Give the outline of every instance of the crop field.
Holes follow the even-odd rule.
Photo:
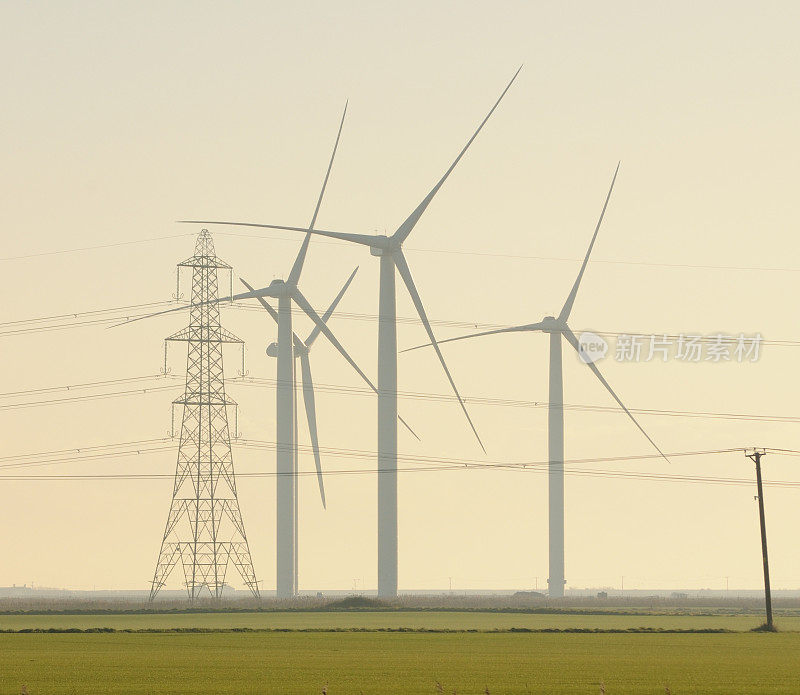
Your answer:
[[[0,635],[0,693],[17,695],[25,684],[29,695],[80,693],[189,693],[310,695],[314,693],[379,695],[407,693],[510,694],[606,693],[610,694],[675,693],[763,694],[796,693],[800,679],[800,633],[652,634],[296,632],[264,633],[48,633]]]
[[[169,629],[230,629],[277,630],[386,629],[444,630],[577,629],[624,630],[642,628],[668,630],[718,630],[747,631],[763,623],[763,616],[756,614],[688,614],[684,615],[634,614],[629,615],[572,613],[534,613],[459,611],[325,611],[313,612],[297,611],[180,613],[76,614],[0,614],[0,630],[49,629],[75,629],[111,628],[116,630]],[[775,620],[782,631],[800,631],[800,615],[779,616]]]

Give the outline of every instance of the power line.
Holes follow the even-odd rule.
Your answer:
[[[153,310],[167,305],[174,304],[174,301],[164,300],[153,302],[109,308],[42,317],[37,317],[4,322],[0,322],[0,336],[17,335],[115,323],[124,317],[126,319],[145,316]],[[47,325],[37,325],[48,321],[53,323]],[[138,313],[124,313],[133,311]]]
[[[17,454],[0,457],[0,461],[13,463],[7,465],[32,465],[41,461],[25,462],[30,459],[40,459],[48,461],[77,460],[94,457],[97,453],[112,449],[131,448],[120,453],[144,453],[163,450],[161,445],[170,442],[177,446],[176,440],[172,436],[115,443],[77,447],[24,454]],[[536,460],[513,462],[494,462],[477,459],[442,457],[408,454],[398,454],[399,459],[407,462],[452,464],[460,466],[505,467],[531,467],[547,465],[548,461]],[[646,460],[662,458],[657,454],[643,454],[618,456],[566,459],[564,464],[580,464]],[[328,456],[362,459],[373,459],[378,455],[375,450],[334,447],[321,447],[320,452]],[[235,439],[235,444],[239,447],[273,450],[277,448],[277,442],[265,440]],[[707,450],[672,453],[672,458],[738,452],[741,448]],[[298,445],[298,451],[306,454],[312,452],[311,446]]]
[[[99,318],[95,319],[82,321],[75,321],[68,323],[43,326],[27,327],[22,327],[8,330],[0,331],[0,336],[24,335],[25,334],[47,332],[91,326],[107,324],[120,320],[117,318]]]
[[[789,416],[720,412],[630,408],[631,412],[644,415],[753,421],[772,422],[800,423],[800,416]],[[484,405],[539,409],[546,409],[550,405],[548,401],[534,401],[493,397],[484,397],[463,395],[461,400],[472,405]],[[315,390],[322,392],[374,396],[374,392],[364,387],[319,383],[315,383]],[[454,395],[409,391],[397,391],[398,398],[425,401],[442,401],[446,402],[457,401]],[[619,406],[606,406],[563,403],[563,409],[584,412],[625,413]],[[227,384],[236,385],[249,385],[274,387],[277,383],[276,379],[252,377],[230,379]]]
[[[718,265],[708,264],[669,263],[631,260],[594,259],[593,263],[686,269],[733,271],[780,272],[800,272],[800,268],[780,267]],[[583,259],[576,258],[521,254],[445,249],[439,249],[419,247],[406,247],[407,251],[425,253],[487,257],[506,259],[566,262],[580,263]],[[263,234],[250,234],[216,230],[215,235],[270,241],[290,242],[295,240],[291,237],[282,237]],[[326,239],[314,238],[313,244],[335,245],[343,243]]]
[[[764,450],[770,453],[779,455],[794,456],[800,456],[800,450],[787,449],[783,448],[766,448]]]
[[[0,323],[0,337],[116,323],[122,318],[129,320],[148,316],[152,312],[144,310],[170,305],[183,306],[188,310],[190,304],[173,300],[165,300],[158,302],[153,302],[64,314],[47,317],[38,317]],[[626,336],[646,337],[651,335],[673,341],[690,336],[697,337],[699,343],[708,344],[716,342],[717,334],[701,335],[694,333],[677,334],[673,333],[644,333],[640,331],[609,331],[593,330],[592,332],[602,337],[615,338]],[[512,327],[512,324],[442,319],[430,319],[430,324],[439,327],[456,328],[466,330],[487,330]],[[376,314],[352,312],[336,311],[331,315],[337,319],[367,322],[376,322],[380,319]],[[791,347],[800,346],[800,340],[760,338],[760,345]],[[263,313],[263,308],[240,303],[223,302],[222,306],[241,311]],[[419,317],[397,317],[397,323],[407,325],[422,325]],[[293,315],[305,316],[298,308],[292,307]],[[55,321],[52,325],[31,325],[46,321]],[[103,315],[125,313],[124,317]],[[63,319],[74,319],[64,323]]]
[[[0,457],[0,461],[17,461],[21,460],[56,456],[53,460],[58,461],[66,457],[80,458],[93,455],[99,451],[124,447],[135,447],[135,452],[147,451],[149,446],[176,441],[172,436],[116,443],[76,447],[24,454],[9,455]],[[429,456],[406,454],[398,454],[404,461],[454,463],[459,465],[500,466],[529,466],[546,465],[547,461],[523,461],[510,464],[506,462],[489,462],[478,459],[433,457]],[[629,461],[662,458],[657,454],[634,455],[572,459],[565,460],[565,464]],[[327,455],[364,459],[374,458],[378,453],[372,450],[329,447],[323,447],[319,450]],[[261,440],[236,439],[236,445],[244,447],[268,449],[274,450],[278,445],[273,441]],[[670,454],[675,457],[695,456],[740,451],[741,448],[681,452]],[[298,450],[307,454],[311,449],[307,446],[298,444]]]
[[[146,381],[157,379],[163,380],[166,378],[172,379],[181,378],[175,376],[160,374],[153,374],[151,375],[137,376],[97,381],[45,387],[0,393],[0,399],[7,398],[11,398],[28,395],[57,392],[60,391],[73,391],[88,388],[105,387],[105,386]]]
[[[631,260],[596,259],[592,262],[605,264],[684,269],[794,273],[800,272],[800,268],[676,263],[669,263]],[[579,263],[582,259],[577,258],[507,253],[416,247],[407,247],[407,251],[423,253],[486,257],[506,259],[565,262]],[[12,261],[125,246],[179,238],[196,235],[193,233],[185,233],[125,241],[18,255],[14,256],[0,257],[0,261]],[[270,241],[293,242],[295,238],[241,233],[225,231],[216,231],[214,235]],[[315,244],[337,244],[337,241],[314,239]]]
[[[0,464],[0,469],[10,469],[40,467],[82,461],[102,460],[132,456],[163,451],[174,451],[176,445],[169,436],[161,439],[142,440],[115,445],[101,445],[88,447],[81,449],[71,449],[58,451],[47,454],[28,454],[4,457],[0,460],[12,462]],[[135,448],[117,451],[113,450],[119,447],[135,445]]]
[[[168,442],[172,441],[172,437],[164,437],[139,440],[135,440],[117,443],[93,445],[37,452],[26,454],[17,454],[4,456],[0,457],[0,461],[18,460],[30,458],[38,458],[51,456],[80,455],[114,448],[127,447],[137,447],[148,446],[158,442]]]
[[[632,408],[631,412],[641,415],[748,421],[800,424],[800,416],[789,416],[743,413]],[[162,374],[149,375],[54,386],[0,393],[0,399],[20,397],[30,395],[79,390],[166,379],[173,382],[182,382],[183,377],[179,375],[166,375]],[[106,393],[73,396],[64,398],[0,405],[0,410],[63,404],[77,401],[96,400],[155,392],[176,388],[179,383],[167,385],[125,390]],[[536,409],[545,409],[549,407],[549,401],[534,401],[494,397],[464,396],[463,401],[473,405],[509,407]],[[374,392],[364,387],[337,384],[315,383],[315,389],[320,392],[373,397]],[[428,392],[398,391],[397,396],[401,399],[435,402],[451,402],[456,400],[453,395]],[[618,406],[608,406],[565,403],[563,409],[578,412],[624,413]],[[277,379],[252,377],[227,380],[228,385],[276,387]]]
[[[593,333],[602,337],[648,337],[652,335],[656,337],[674,341],[681,338],[696,337],[699,343],[716,343],[717,334],[701,335],[694,332],[687,332],[682,334],[674,333],[631,331],[614,331],[592,330]],[[430,323],[439,327],[458,328],[466,330],[487,330],[509,328],[516,324],[444,319],[429,319]],[[331,316],[340,319],[373,322],[380,321],[377,314],[336,311]],[[763,345],[784,346],[800,346],[800,340],[782,339],[766,339],[762,337],[759,342]],[[242,311],[264,312],[262,308],[237,302],[224,305],[230,308]],[[395,321],[400,324],[411,325],[421,325],[421,320],[417,317],[404,317],[398,316]],[[298,308],[292,308],[293,313],[298,316],[305,316]],[[719,332],[724,336],[731,335]],[[579,330],[577,334],[583,332]]]
[[[52,315],[2,322],[0,322],[0,327],[13,325],[54,320],[66,319],[113,312],[118,313],[118,312],[132,309],[138,309],[153,308],[173,303],[176,300],[160,300],[151,302],[115,307]]]
[[[398,453],[398,460],[420,463],[438,463],[463,467],[504,468],[528,468],[545,467],[549,465],[549,460],[528,460],[512,462],[504,461],[488,461],[477,459],[419,455]],[[620,462],[661,459],[662,454],[651,453],[638,455],[619,455],[615,456],[569,459],[563,461],[564,465],[597,463]],[[364,459],[374,459],[378,453],[373,450],[327,447],[321,447],[320,452],[328,456]],[[676,452],[667,455],[675,458],[737,452],[742,451],[741,447],[728,449],[700,450],[684,452]],[[275,449],[277,445],[273,441],[239,439],[237,445],[245,447],[267,449]],[[313,450],[307,445],[298,445],[298,451],[308,453]]]
[[[569,475],[594,477],[661,481],[700,484],[751,486],[753,481],[745,478],[730,478],[699,476],[688,476],[608,470],[570,469],[564,472]],[[60,474],[56,475],[0,475],[0,480],[9,481],[110,480],[149,480],[172,479],[174,474],[91,474],[85,475]],[[419,467],[399,467],[393,470],[404,473],[435,472],[459,470],[463,471],[474,470],[486,470],[488,466],[451,464]],[[324,476],[359,475],[378,473],[377,469],[339,469],[325,472]],[[799,489],[800,481],[779,481],[764,482],[765,486],[773,487]],[[236,477],[255,478],[273,478],[278,476],[278,472],[242,472]],[[529,466],[523,467],[517,466],[512,470],[547,473],[546,468]],[[298,476],[316,476],[316,471],[299,471]]]
[[[745,478],[674,474],[654,472],[588,468],[576,468],[573,464],[620,462],[661,458],[654,454],[566,460],[564,464],[571,464],[566,473],[581,476],[705,484],[730,485],[752,485],[752,480]],[[465,470],[506,470],[540,472],[548,472],[549,461],[499,462],[486,462],[477,460],[400,455],[399,459],[407,463],[418,464],[411,467],[397,467],[397,472],[423,472]],[[63,474],[41,475],[0,475],[0,480],[36,481],[43,480],[153,480],[174,478],[172,474],[149,474],[132,473],[128,474]],[[374,459],[377,455],[375,451],[329,448],[323,448],[320,452],[326,456],[365,459]],[[704,456],[740,452],[745,449],[737,448],[668,453],[669,458]],[[144,454],[173,449],[175,446],[152,446],[148,445],[125,451],[114,452],[105,456],[110,457]],[[103,459],[105,454],[92,452],[88,449],[111,448],[120,444],[64,451],[81,452],[68,460]],[[233,443],[238,447],[275,450],[277,444],[273,442],[254,440],[238,440]],[[376,473],[378,469],[333,469],[324,475],[359,475]],[[800,488],[800,481],[776,480],[764,484],[774,487]],[[66,461],[60,459],[56,461],[24,461],[15,466],[7,464],[1,467],[30,467]],[[258,478],[273,478],[279,476],[278,472],[251,472],[238,474],[243,477]],[[800,451],[784,449],[767,449],[772,452],[800,455]],[[137,444],[159,444],[168,440],[162,439],[136,441]],[[299,471],[298,475],[316,475],[316,471]],[[299,450],[309,454],[312,448],[300,445]],[[22,455],[28,459],[35,454]]]
[[[186,237],[189,236],[195,237],[195,233],[185,233],[140,239],[88,246],[33,253],[14,256],[0,257],[0,261],[9,261],[27,259],[87,251],[139,244]]]
[[[155,386],[97,394],[90,394],[60,398],[54,398],[10,404],[0,405],[0,411],[23,409],[27,408],[62,404],[69,403],[102,400],[133,395],[141,395],[146,393],[157,392],[178,388],[179,384],[171,384],[169,385]]]

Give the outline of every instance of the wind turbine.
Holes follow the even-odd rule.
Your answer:
[[[278,225],[216,221],[181,221],[195,223],[232,225],[306,232],[305,245],[312,234],[334,238],[368,247],[372,255],[380,258],[378,357],[378,595],[385,597],[397,596],[398,578],[397,480],[397,346],[395,272],[400,274],[451,387],[480,446],[486,452],[439,348],[404,254],[402,246],[431,202],[493,113],[513,83],[520,71],[520,67],[471,137],[447,170],[421,202],[391,236],[358,234]]]
[[[277,472],[276,533],[277,537],[276,584],[277,596],[282,599],[296,596],[298,588],[297,565],[297,493],[295,405],[295,393],[292,314],[292,301],[302,296],[297,287],[307,253],[310,237],[307,233],[286,281],[274,280],[268,288],[256,290],[244,283],[250,291],[243,295],[237,295],[234,299],[271,296],[278,301],[277,319],[278,327],[276,397],[276,450]],[[308,230],[314,227],[326,188],[339,142],[347,109],[346,103],[342,116],[330,160]],[[310,305],[304,311],[309,314]]]
[[[540,332],[549,334],[549,397],[548,420],[549,478],[549,596],[554,597],[563,597],[565,580],[564,563],[564,429],[563,404],[562,337],[574,348],[613,398],[663,458],[667,458],[622,402],[595,365],[582,349],[578,339],[567,323],[612,193],[619,169],[618,164],[587,252],[577,277],[558,317],[546,316],[540,322],[480,332],[439,341],[439,344],[501,333],[530,332]],[[415,350],[429,345],[422,345],[404,351]]]
[[[310,349],[321,331],[316,325],[304,342],[293,332],[293,352],[295,360],[299,358],[301,365],[301,376],[303,399],[315,463],[320,494],[323,508],[327,509],[322,470],[317,427],[315,397],[309,357]],[[299,470],[298,459],[298,442],[297,389],[296,370],[293,370],[293,411],[292,416],[294,440],[293,461],[295,476]],[[293,493],[294,512],[293,517],[294,541],[295,550],[294,557],[294,576],[298,578],[298,509],[298,487],[295,482]],[[359,268],[355,268],[344,285],[322,317],[322,321],[326,323],[346,292]],[[257,296],[259,302],[275,321],[279,324],[279,314],[263,297]],[[278,342],[272,342],[265,351],[270,357],[278,357]],[[254,288],[242,279],[243,283],[249,291],[255,292]]]
[[[309,355],[312,346],[321,332],[316,324],[305,341],[299,338],[296,333],[292,334],[294,358],[300,361],[301,382],[304,406],[315,463],[320,494],[323,507],[326,508],[326,501],[319,446],[316,412],[315,395]],[[357,267],[348,278],[346,282],[320,319],[326,324],[346,292],[357,272]],[[262,296],[256,297],[263,307],[278,324],[280,315]],[[273,342],[267,347],[266,352],[271,357],[277,357],[279,350],[278,342]],[[250,292],[255,292],[254,288],[244,280],[241,280]],[[297,429],[295,416],[295,455],[297,451]],[[296,377],[294,383],[296,394]]]

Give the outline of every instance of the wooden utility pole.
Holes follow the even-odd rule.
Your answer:
[[[765,591],[766,613],[767,620],[766,625],[767,630],[772,631],[774,630],[769,572],[768,554],[767,547],[763,490],[761,468],[761,459],[767,452],[763,449],[753,449],[751,453],[745,452],[746,456],[754,461],[756,469],[757,491],[757,497],[759,508],[759,514],[762,552],[764,579]]]

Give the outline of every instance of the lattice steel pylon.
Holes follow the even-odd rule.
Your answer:
[[[231,270],[231,266],[217,258],[210,233],[203,229],[197,239],[194,256],[178,264],[178,273],[182,267],[192,269],[192,291],[189,326],[165,340],[187,342],[186,392],[174,404],[183,406],[183,410],[172,502],[150,591],[150,601],[154,599],[177,564],[181,564],[189,599],[198,598],[206,591],[215,598],[222,596],[229,561],[233,563],[245,584],[256,598],[260,595],[237,496],[227,410],[236,403],[225,394],[222,343],[244,343],[241,339],[221,327],[218,299],[218,269]]]

